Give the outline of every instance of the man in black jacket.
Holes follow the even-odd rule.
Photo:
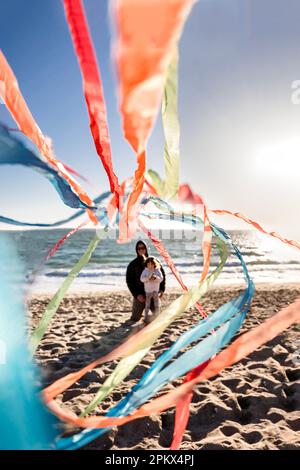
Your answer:
[[[129,263],[126,273],[126,282],[129,289],[133,297],[132,311],[131,320],[135,322],[139,321],[142,315],[143,311],[145,307],[145,295],[144,284],[140,280],[141,275],[144,268],[144,263],[148,255],[148,249],[146,244],[142,241],[138,241],[136,245],[136,249],[137,257]],[[165,272],[161,266],[161,270],[163,277],[160,287],[159,296],[161,297],[165,290]],[[154,305],[152,300],[151,305],[151,311],[154,311]]]

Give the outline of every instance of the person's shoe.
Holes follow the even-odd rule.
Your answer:
[[[135,319],[131,317],[129,320],[126,321],[129,322],[135,323],[139,321],[140,320]]]

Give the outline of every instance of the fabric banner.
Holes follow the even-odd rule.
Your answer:
[[[100,73],[93,45],[81,0],[64,0],[65,13],[82,76],[84,92],[85,97],[90,120],[90,127],[97,152],[101,160],[109,179],[111,192],[117,197],[116,204],[119,208],[119,198],[121,195],[121,189],[116,175],[113,168],[109,132],[106,113],[106,109]]]

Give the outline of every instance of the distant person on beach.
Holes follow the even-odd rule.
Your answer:
[[[160,288],[160,284],[163,280],[160,263],[153,257],[148,257],[145,262],[145,267],[141,275],[140,280],[144,283],[145,295],[146,299],[145,302],[145,322],[146,324],[150,323],[151,319],[149,316],[151,301],[154,303],[154,307],[153,318],[160,314],[160,301],[159,296]]]
[[[136,248],[137,257],[129,263],[126,273],[126,281],[128,288],[133,296],[132,313],[130,320],[135,322],[139,321],[145,308],[145,303],[146,299],[144,283],[141,280],[141,276],[143,271],[145,267],[145,262],[148,257],[148,250],[147,245],[141,240],[136,243]],[[165,274],[163,268],[161,267],[162,280],[159,286],[159,298],[161,298],[165,290]],[[153,298],[150,303],[150,309],[154,314],[155,308]]]

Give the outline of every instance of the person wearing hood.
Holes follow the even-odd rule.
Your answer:
[[[136,249],[137,257],[130,262],[127,268],[126,275],[126,281],[128,288],[133,296],[132,313],[130,320],[135,322],[139,321],[142,315],[143,311],[145,307],[145,292],[144,283],[140,281],[141,275],[145,267],[145,261],[148,257],[148,248],[145,242],[141,240],[137,242],[135,249]],[[161,268],[163,279],[160,284],[159,289],[159,296],[161,297],[165,290],[165,273],[162,267]],[[154,304],[152,301],[150,308],[153,313],[155,310]]]

